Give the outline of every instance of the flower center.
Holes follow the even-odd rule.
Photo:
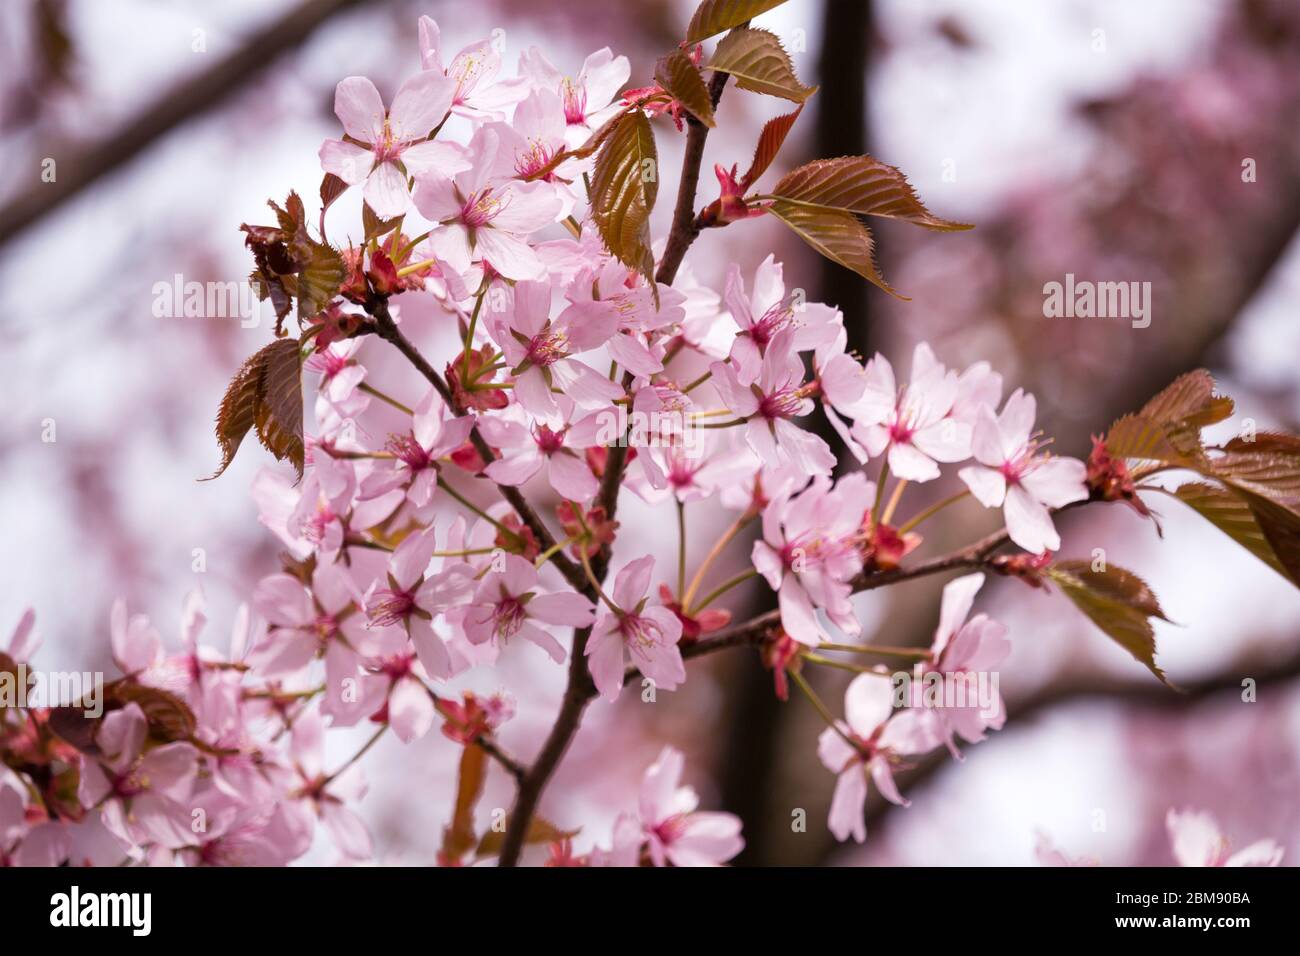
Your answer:
[[[494,636],[499,640],[504,641],[515,635],[521,628],[526,618],[526,611],[524,605],[517,597],[508,596],[502,598],[497,605],[493,616],[494,628]]]
[[[619,629],[629,650],[635,655],[644,659],[649,656],[650,650],[663,644],[663,635],[659,625],[652,620],[636,614],[623,614],[619,621]]]
[[[391,435],[386,444],[386,449],[413,471],[419,471],[433,465],[428,453],[419,443],[411,433],[404,435]]]
[[[531,139],[528,144],[526,150],[516,155],[515,169],[519,178],[527,178],[533,176],[546,167],[553,159],[556,152],[556,147],[550,146],[538,139]],[[549,173],[543,178],[547,181],[553,180],[554,175]]]
[[[372,624],[379,626],[390,626],[404,622],[416,607],[415,597],[413,591],[402,591],[394,589],[376,591],[376,597],[380,599],[367,613]]]
[[[587,100],[585,87],[577,87],[571,79],[565,77],[561,86],[561,93],[566,122],[570,125],[585,123],[586,98]]]
[[[465,226],[473,228],[485,226],[506,207],[506,199],[492,195],[493,187],[488,187],[470,196],[462,208],[460,214],[461,221]]]
[[[770,420],[791,418],[798,414],[803,401],[802,392],[797,388],[784,388],[762,397],[759,403],[758,414],[764,418]]]
[[[762,352],[767,345],[774,336],[789,325],[793,318],[793,310],[787,302],[783,301],[775,304],[764,313],[747,332]]]
[[[563,358],[567,357],[568,337],[566,333],[558,331],[551,331],[549,329],[533,337],[529,342],[526,357],[531,364],[542,367],[548,367]]]
[[[539,449],[544,454],[548,456],[552,455],[564,448],[565,442],[565,433],[567,429],[554,430],[543,424],[534,429],[534,438]]]

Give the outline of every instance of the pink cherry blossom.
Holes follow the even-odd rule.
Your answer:
[[[941,600],[940,619],[932,644],[930,660],[917,668],[913,685],[913,707],[924,707],[922,681],[926,674],[941,675],[948,680],[988,673],[1000,665],[1010,652],[1011,646],[1005,636],[1008,628],[983,613],[967,620],[975,597],[984,582],[984,574],[976,573],[953,580],[945,586]],[[924,708],[920,719],[927,721],[938,739],[943,741],[955,756],[960,756],[953,740],[955,735],[972,744],[985,739],[987,729],[1000,729],[1006,720],[1005,706],[996,688],[987,713],[984,702],[977,699],[974,685],[966,682],[962,687],[972,692],[956,703],[945,700],[942,706]]]
[[[786,329],[777,334],[769,344],[763,357],[757,379],[752,382],[743,382],[735,365],[730,362],[716,362],[710,367],[717,390],[733,415],[745,421],[745,436],[749,445],[765,464],[777,467],[788,464],[807,474],[829,474],[835,463],[835,456],[821,438],[800,428],[791,419],[808,415],[815,408],[805,384],[803,363],[794,347],[794,330]]]
[[[866,383],[863,396],[850,413],[856,421],[850,432],[872,458],[886,454],[891,473],[898,478],[921,483],[939,477],[938,462],[955,463],[970,457],[971,425],[951,415],[960,391],[958,375],[937,362],[927,344],[921,342],[914,351],[911,382],[899,389],[891,363],[881,355],[875,356],[866,366]]]
[[[581,627],[589,626],[594,618],[594,609],[590,601],[575,592],[567,591],[545,594],[538,591],[538,573],[531,563],[517,555],[505,554],[503,570],[486,573],[477,589],[463,621],[466,635],[475,644],[491,642],[499,646],[516,637],[532,642],[546,651],[556,663],[562,663],[566,655],[565,649],[541,624]]]
[[[862,570],[861,539],[864,510],[874,498],[874,486],[859,473],[846,477],[833,488],[828,478],[818,476],[807,490],[793,497],[780,496],[772,501],[763,512],[763,538],[754,544],[751,555],[754,565],[778,594],[783,628],[797,641],[813,646],[830,639],[817,620],[817,609],[822,608],[837,627],[853,636],[861,630],[852,606],[850,581]]]
[[[600,407],[623,395],[619,386],[574,356],[598,348],[609,340],[617,328],[617,315],[593,305],[570,305],[551,318],[552,292],[548,282],[520,282],[515,287],[508,311],[501,315],[489,317],[488,326],[512,369],[515,397],[524,410],[535,416],[555,415],[559,411],[551,389],[558,389],[575,403],[587,408]]]
[[[485,469],[486,476],[503,485],[510,486],[522,485],[543,469],[552,488],[563,498],[578,502],[589,502],[599,490],[599,483],[584,457],[583,449],[593,443],[589,438],[584,444],[572,441],[571,425],[542,421],[534,423],[530,431],[524,424],[498,417],[485,417],[481,423],[481,430],[488,442],[503,453]]]
[[[723,865],[744,848],[740,820],[732,814],[698,811],[699,798],[691,786],[680,786],[684,765],[683,754],[671,747],[665,747],[655,762],[646,770],[641,787],[639,805],[639,819],[642,837],[650,858],[655,866],[699,867]]]
[[[380,94],[369,79],[353,75],[338,83],[334,109],[350,140],[327,140],[320,149],[321,167],[350,185],[365,184],[363,197],[378,217],[386,219],[406,214],[411,208],[411,195],[407,180],[408,176],[431,172],[452,175],[469,167],[461,147],[426,139],[444,119],[452,104],[456,83],[439,72],[424,72],[408,80],[399,90],[389,110],[385,110]]]
[[[686,678],[684,663],[677,645],[682,633],[681,621],[668,609],[661,606],[646,606],[654,568],[654,557],[647,555],[628,564],[615,577],[612,599],[618,611],[603,607],[597,616],[585,650],[591,674],[599,692],[608,699],[615,699],[623,687],[626,650],[643,675],[662,690],[675,690]]]
[[[979,413],[975,427],[973,450],[978,464],[961,469],[959,476],[979,501],[987,507],[1003,507],[1007,530],[1013,542],[1031,553],[1059,550],[1060,540],[1048,511],[1087,498],[1086,467],[1080,460],[1054,456],[1041,452],[1042,443],[1032,435],[1035,417],[1034,397],[1017,389],[1007,400],[1000,415],[996,415],[985,405]]]
[[[808,303],[786,294],[782,266],[770,253],[757,268],[752,294],[746,296],[745,283],[738,265],[733,264],[728,271],[724,299],[732,317],[739,327],[731,352],[731,358],[736,366],[738,379],[745,384],[753,382],[760,373],[762,358],[770,341],[784,329],[793,329],[790,347],[799,352],[811,350],[834,339],[842,318],[837,310],[819,303]]]
[[[526,240],[529,235],[559,219],[563,204],[549,184],[542,182],[522,182],[514,179],[514,158],[502,145],[498,132],[485,127],[477,132],[468,147],[468,166],[453,174],[436,170],[417,175],[413,199],[421,215],[441,225],[429,237],[430,249],[454,271],[465,272],[473,260],[482,260],[502,276],[514,280],[541,278],[545,266]]]
[[[475,422],[469,417],[448,417],[447,406],[435,389],[430,388],[413,411],[411,431],[390,436],[386,447],[393,457],[391,467],[373,472],[358,492],[362,499],[378,499],[395,488],[405,488],[405,496],[415,508],[426,508],[433,499],[439,475],[440,461],[465,443]]]
[[[526,78],[497,79],[501,66],[501,56],[492,40],[485,39],[466,46],[453,57],[450,63],[444,64],[441,51],[441,34],[437,22],[428,16],[420,16],[418,30],[421,65],[424,70],[443,74],[455,84],[451,100],[451,112],[474,119],[500,120],[503,115],[502,110],[522,100],[529,92]]]
[[[846,840],[851,836],[860,844],[866,837],[864,810],[869,776],[881,794],[895,804],[906,806],[910,803],[899,792],[893,778],[893,769],[901,757],[930,749],[929,735],[919,728],[914,711],[906,710],[895,713],[893,688],[887,674],[858,674],[845,692],[845,721],[823,731],[818,740],[818,755],[825,767],[838,775],[829,814],[829,827],[838,840]]]
[[[618,104],[613,101],[630,76],[630,64],[626,56],[615,56],[607,46],[587,57],[576,78],[565,76],[535,46],[521,55],[518,71],[537,87],[557,93],[562,101],[567,128],[566,139],[571,149],[581,146],[593,132],[617,111]]]
[[[145,750],[148,723],[139,705],[133,703],[105,715],[99,727],[95,740],[102,757],[83,761],[79,798],[86,807],[103,804],[103,822],[110,832],[135,849],[152,842],[173,848],[185,845],[192,838],[190,809],[187,800],[193,789],[198,767],[198,753],[192,745],[182,742],[169,743]]]

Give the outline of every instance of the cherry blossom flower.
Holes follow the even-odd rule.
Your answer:
[[[398,487],[406,488],[405,496],[415,508],[423,509],[432,502],[439,475],[439,462],[465,443],[474,425],[473,419],[466,416],[447,417],[447,407],[435,389],[430,388],[414,409],[411,432],[391,436],[386,447],[394,457],[392,467],[374,472],[358,491],[362,499],[375,499]]]
[[[538,573],[530,562],[516,555],[505,554],[503,570],[490,572],[484,576],[475,593],[470,607],[464,618],[464,626],[468,639],[475,644],[491,642],[499,646],[516,637],[532,642],[547,652],[556,663],[562,663],[566,655],[564,647],[537,623],[577,627],[589,626],[594,618],[594,608],[586,598],[572,591],[543,594],[538,591]]]
[[[698,867],[723,865],[744,848],[740,820],[732,814],[698,811],[699,798],[691,787],[680,785],[684,764],[683,754],[671,747],[665,747],[655,762],[646,770],[640,792],[639,815],[642,837],[654,866]]]
[[[542,182],[522,182],[514,179],[514,157],[502,148],[500,134],[486,127],[478,131],[468,146],[468,165],[458,172],[431,171],[417,176],[413,199],[420,214],[442,226],[431,233],[428,245],[454,271],[465,272],[473,260],[481,259],[499,274],[513,280],[540,278],[545,266],[525,240],[530,234],[558,220],[563,206],[550,184]]]
[[[520,57],[519,72],[530,80],[536,88],[553,91],[561,97],[566,123],[566,140],[570,148],[579,147],[620,108],[614,100],[630,75],[630,64],[625,56],[615,56],[607,46],[588,56],[576,78],[565,77],[536,47],[532,47]]]
[[[545,282],[521,282],[516,285],[508,313],[489,318],[488,324],[494,338],[512,367],[515,397],[526,412],[543,417],[556,415],[559,409],[551,390],[557,388],[575,403],[588,408],[601,407],[622,396],[621,387],[573,356],[598,348],[610,339],[617,327],[617,315],[589,304],[572,304],[551,320],[551,286]]]
[[[859,844],[867,838],[864,811],[868,775],[884,798],[897,805],[908,806],[910,802],[901,796],[893,779],[893,767],[902,756],[931,750],[931,737],[919,726],[914,710],[905,710],[895,714],[892,685],[886,674],[858,674],[845,692],[845,720],[823,731],[818,740],[818,755],[825,767],[838,775],[829,813],[829,826],[836,839],[843,841],[852,836]]]
[[[731,357],[736,366],[738,379],[744,384],[750,384],[758,377],[767,347],[777,333],[788,328],[793,330],[790,347],[799,352],[811,350],[835,338],[841,322],[839,311],[820,303],[808,303],[799,298],[786,295],[782,266],[770,253],[757,268],[752,294],[746,295],[744,280],[738,265],[732,264],[727,275],[724,300],[740,330],[731,349]]]
[[[681,620],[666,607],[646,605],[655,562],[653,556],[647,555],[628,564],[616,575],[612,598],[619,611],[603,607],[597,616],[585,650],[592,677],[600,693],[611,701],[617,697],[624,684],[625,648],[640,671],[660,689],[675,690],[686,678],[684,663],[677,645],[682,635]]]
[[[501,56],[492,40],[486,39],[468,45],[459,51],[448,64],[444,64],[441,52],[441,35],[437,22],[428,16],[421,16],[417,22],[421,65],[424,70],[442,74],[455,83],[451,99],[451,112],[473,119],[500,120],[503,116],[502,110],[522,100],[528,93],[527,78],[497,79],[501,66]]]
[[[373,589],[366,597],[366,611],[372,626],[385,627],[400,626],[408,635],[425,670],[434,678],[447,678],[453,674],[453,664],[445,642],[432,626],[432,615],[439,610],[435,602],[436,583],[424,577],[436,548],[434,529],[432,525],[424,530],[409,534],[393,553],[387,570],[388,588]],[[402,677],[409,669],[409,664],[404,662],[400,674],[393,675],[395,679]],[[412,691],[406,689],[402,692],[409,697]]]
[[[1049,867],[1090,867],[1099,865],[1099,861],[1092,857],[1072,857],[1056,847],[1048,836],[1040,831],[1035,834],[1035,858],[1040,866]]]
[[[729,362],[715,362],[711,367],[714,385],[734,416],[745,421],[745,437],[750,447],[769,466],[780,466],[787,463],[806,474],[829,474],[835,465],[835,456],[821,438],[799,428],[791,419],[811,413],[814,405],[804,384],[804,366],[794,347],[794,330],[786,329],[777,334],[769,344],[762,360],[758,377],[754,382],[742,382],[735,366]]]
[[[357,681],[361,675],[361,658],[372,648],[375,637],[367,628],[362,608],[366,602],[348,571],[340,565],[320,565],[315,569],[310,590],[297,578],[283,572],[262,578],[254,593],[254,607],[273,625],[264,638],[250,650],[249,660],[263,675],[272,678],[296,674],[318,657],[324,658],[327,691],[321,707],[337,726],[352,725],[365,716],[366,697],[354,695],[346,681]]]
[[[979,464],[960,469],[959,476],[979,501],[987,507],[1003,507],[1007,530],[1013,542],[1031,553],[1058,550],[1061,542],[1048,511],[1087,498],[1086,466],[1077,459],[1053,456],[1039,452],[1043,444],[1032,435],[1036,411],[1034,397],[1018,389],[1008,399],[999,416],[984,406],[977,420],[973,442],[974,455]]]
[[[533,424],[531,431],[521,423],[498,418],[484,418],[481,423],[481,430],[486,440],[504,453],[484,469],[485,476],[505,486],[521,486],[545,467],[548,482],[563,498],[580,502],[590,501],[596,494],[600,486],[581,451],[592,443],[576,444],[572,441],[570,426],[549,424],[543,421]]]
[[[362,76],[347,77],[336,86],[335,111],[350,140],[327,140],[320,149],[321,167],[351,185],[364,184],[364,199],[379,218],[388,219],[405,214],[411,207],[411,195],[407,181],[408,176],[434,172],[449,176],[469,167],[462,149],[454,144],[431,141],[426,138],[443,120],[451,107],[457,83],[437,71],[420,73],[402,85],[387,112],[375,84]]]
[[[103,825],[126,844],[135,848],[154,842],[173,849],[188,844],[192,838],[190,808],[187,801],[192,791],[198,769],[198,753],[190,743],[171,742],[145,750],[149,725],[139,705],[133,702],[104,716],[94,739],[102,757],[83,761],[79,798],[84,807],[103,805]]]
[[[340,852],[349,860],[367,860],[373,855],[373,843],[364,823],[348,805],[362,799],[368,789],[360,766],[354,763],[334,775],[324,770],[324,724],[319,711],[312,707],[297,717],[291,731],[289,753],[297,781],[283,806],[289,812],[287,823],[309,845],[316,819],[321,822]]]
[[[8,784],[0,787],[0,868],[11,866],[24,867],[55,867],[68,859],[71,846],[69,835],[61,823],[44,819],[30,819],[22,795]]]
[[[971,698],[974,690],[962,700],[952,701],[944,700],[942,706],[924,707],[924,676],[933,673],[948,678],[987,673],[1001,664],[1011,650],[1005,626],[982,613],[967,620],[975,597],[986,578],[981,572],[953,580],[945,586],[941,600],[940,619],[932,644],[930,661],[918,667],[912,686],[914,707],[922,708],[921,719],[929,722],[936,738],[944,741],[954,756],[961,758],[954,741],[954,734],[972,744],[986,738],[986,729],[1000,729],[1005,721],[1006,711],[1000,695],[994,691],[994,700],[986,702]]]
[[[891,473],[898,478],[920,483],[939,477],[938,462],[953,463],[970,458],[971,425],[950,415],[960,393],[959,376],[937,362],[927,344],[919,343],[914,350],[911,381],[905,388],[898,388],[892,366],[884,356],[877,355],[867,364],[865,392],[851,413],[855,421],[850,433],[872,457],[886,455]]]
[[[859,547],[864,508],[874,499],[874,486],[859,473],[848,476],[832,489],[829,479],[818,477],[809,488],[793,498],[780,496],[763,510],[763,538],[755,542],[751,556],[755,567],[778,594],[782,624],[789,636],[811,647],[830,639],[817,620],[816,609],[823,608],[834,624],[849,635],[859,634],[861,629],[852,606],[850,580],[863,569]]]
[[[556,218],[563,218],[570,215],[578,197],[569,185],[590,166],[590,162],[576,159],[558,159],[566,146],[566,123],[562,104],[558,95],[548,90],[534,90],[517,106],[511,122],[493,124],[491,128],[500,137],[500,148],[505,156],[513,157],[513,173],[517,179],[525,181],[535,180],[550,185],[561,205]]]
[[[1213,816],[1204,811],[1190,810],[1179,811],[1171,808],[1166,815],[1166,824],[1174,856],[1179,865],[1186,867],[1238,867],[1251,866],[1280,867],[1284,852],[1282,847],[1272,839],[1261,839],[1233,853]]]

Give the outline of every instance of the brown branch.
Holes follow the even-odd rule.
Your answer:
[[[585,708],[596,692],[587,667],[585,651],[591,628],[576,630],[570,658],[568,682],[556,721],[540,753],[520,783],[498,861],[500,866],[511,867],[517,865],[524,841],[544,789],[579,728]],[[688,117],[688,132],[673,223],[664,255],[655,276],[655,282],[671,284],[687,250],[700,231],[695,222],[695,203],[700,171],[708,128],[692,117]],[[610,521],[615,516],[628,450],[626,441],[610,449],[598,499]],[[725,87],[728,74],[714,73],[709,88],[715,109]],[[609,550],[603,547],[592,568],[598,580],[603,580],[608,566]],[[631,376],[625,372],[623,382],[625,391],[631,387]],[[595,597],[594,587],[579,588],[591,598]]]
[[[527,771],[524,765],[501,748],[497,742],[487,735],[480,735],[474,739],[474,743],[495,760],[508,772],[515,778],[516,782],[521,781]]]
[[[115,133],[105,139],[85,146],[80,152],[58,160],[58,180],[51,183],[34,182],[0,211],[0,244],[7,242],[106,174],[128,162],[160,138],[188,120],[214,106],[246,84],[278,56],[304,41],[317,27],[342,10],[357,5],[359,0],[305,0],[250,38],[243,46],[205,71],[164,93]],[[48,144],[38,148],[37,155],[61,156],[71,150]],[[34,160],[31,165],[33,178],[40,169]]]
[[[853,591],[858,593],[952,570],[983,567],[995,552],[1010,540],[1005,529],[994,533],[966,547],[943,556],[909,567],[899,567],[888,571],[864,572],[852,581]],[[732,647],[761,644],[767,637],[770,630],[780,623],[780,611],[774,609],[727,628],[682,648],[682,658],[687,659],[702,656]],[[625,681],[630,682],[642,677],[638,668],[630,666],[625,673]],[[1074,506],[1068,504],[1062,511]]]
[[[432,385],[455,414],[462,415],[466,412],[455,399],[442,377],[405,336],[393,321],[384,298],[375,298],[366,303],[366,310],[374,319],[375,333],[395,347]],[[517,487],[498,485],[500,492],[535,536],[544,550],[554,547],[555,541],[550,531]],[[583,571],[561,551],[556,551],[550,559],[572,587],[584,592],[588,585]],[[497,457],[474,425],[469,438],[485,465]]]

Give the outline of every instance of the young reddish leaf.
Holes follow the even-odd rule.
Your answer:
[[[209,478],[215,478],[222,474],[233,460],[236,452],[244,437],[255,423],[257,406],[260,399],[262,368],[265,349],[248,358],[228,385],[219,408],[216,423],[216,436],[222,450],[222,459],[219,469]]]
[[[1155,637],[1149,618],[1167,620],[1154,594],[1143,580],[1134,573],[1113,565],[1096,572],[1088,561],[1058,561],[1046,572],[1061,590],[1088,618],[1164,683],[1170,685],[1163,672],[1155,662]]]
[[[767,207],[768,212],[784,223],[820,254],[855,272],[888,293],[904,300],[908,299],[887,284],[876,268],[873,256],[873,240],[869,231],[853,214],[836,210],[800,205],[778,199]]]
[[[481,795],[486,777],[487,763],[486,753],[478,745],[470,744],[464,748],[460,762],[457,794],[451,823],[443,829],[441,855],[449,860],[458,860],[475,845],[473,813],[476,804]]]
[[[255,417],[255,428],[262,443],[279,461],[288,458],[301,479],[304,465],[303,418],[303,402],[301,382],[301,355],[298,341],[290,338],[277,340],[262,350],[264,356],[261,391]]]
[[[120,679],[103,686],[104,712],[112,712],[133,703],[139,706],[147,721],[149,739],[159,744],[189,740],[196,730],[196,717],[187,703],[173,693],[125,679]],[[84,753],[99,754],[99,749],[94,739],[103,717],[87,717],[88,703],[75,702],[68,705],[50,708],[49,725],[60,738]]]
[[[767,170],[778,154],[789,132],[802,111],[803,104],[792,112],[776,117],[766,123],[761,131],[750,168],[745,174],[741,182],[742,189],[748,189]]]
[[[1232,490],[1244,500],[1278,561],[1285,569],[1288,576],[1300,587],[1300,515],[1270,498],[1245,487],[1235,486]]]
[[[1200,435],[1201,429],[1225,419],[1233,412],[1233,400],[1214,394],[1215,383],[1209,373],[1202,369],[1184,374],[1155,396],[1135,415],[1126,415],[1113,424],[1106,440],[1108,450],[1115,456],[1187,466],[1208,473],[1209,464]]]
[[[1111,427],[1105,439],[1105,447],[1111,455],[1126,459],[1192,466],[1195,460],[1192,454],[1186,454],[1173,444],[1164,427],[1160,423],[1141,415],[1129,415],[1119,418]]]
[[[363,203],[362,210],[362,217],[364,238],[366,242],[380,238],[399,226],[403,217],[399,216],[389,219],[380,219],[367,203]]]
[[[313,243],[311,255],[307,264],[296,276],[296,291],[299,319],[308,320],[316,316],[327,307],[337,294],[347,275],[347,270],[341,254],[331,246],[323,243]]]
[[[591,179],[591,206],[598,230],[608,250],[624,264],[645,274],[653,286],[653,255],[650,248],[649,218],[658,193],[658,161],[653,133],[648,118],[639,110],[626,114],[619,120],[597,157]]]
[[[535,817],[531,820],[523,843],[532,845],[549,843],[565,839],[573,839],[581,830],[565,831],[541,817]],[[497,855],[504,841],[505,830],[489,829],[479,842],[475,852],[476,857],[487,857]]]
[[[1294,511],[1300,511],[1300,457],[1288,452],[1278,453],[1265,448],[1254,449],[1247,445],[1240,445],[1210,459],[1210,467],[1203,470],[1235,488],[1242,488],[1261,495]]]
[[[669,95],[704,125],[711,128],[715,126],[712,98],[698,68],[684,52],[679,49],[658,60],[655,69],[655,80]]]
[[[632,105],[625,105],[622,109],[604,123],[600,128],[593,132],[581,146],[573,150],[562,150],[557,155],[567,159],[581,159],[588,158],[598,150],[615,130],[626,115],[633,110]],[[553,160],[557,166],[559,163]]]
[[[345,274],[341,256],[330,245],[310,239],[305,222],[305,207],[296,192],[290,192],[283,209],[273,201],[268,203],[275,212],[278,226],[240,226],[246,234],[245,244],[252,250],[256,268],[250,278],[258,290],[260,298],[272,300],[277,316],[276,333],[280,334],[281,324],[290,311],[290,298],[298,298],[298,318],[310,318],[324,309],[341,287]],[[322,198],[326,191],[326,183],[322,182]]]
[[[216,435],[222,451],[222,460],[218,470],[209,478],[216,478],[227,469],[247,432],[254,428],[261,442],[280,460],[288,457],[301,479],[304,465],[304,450],[302,424],[301,357],[297,339],[276,339],[249,358],[235,375],[228,387],[219,408],[216,425]]]
[[[728,33],[719,43],[707,68],[732,75],[741,89],[782,98],[803,104],[818,88],[804,86],[796,75],[791,60],[776,36],[768,31],[754,28],[737,28]]]
[[[864,155],[818,160],[799,167],[783,177],[772,191],[772,195],[788,201],[858,214],[898,219],[938,231],[958,231],[974,228],[970,225],[942,219],[931,214],[921,202],[910,184],[898,169]]]
[[[1175,492],[1178,498],[1282,576],[1300,587],[1300,574],[1293,574],[1280,562],[1249,504],[1244,498],[1228,490],[1205,483],[1191,482],[1178,487]]]
[[[1182,375],[1150,400],[1137,414],[1177,431],[1195,430],[1199,439],[1199,429],[1223,420],[1232,415],[1234,404],[1230,397],[1215,395],[1215,381],[1206,369],[1198,369]]]
[[[695,43],[740,25],[753,18],[782,4],[786,0],[703,0],[691,19],[687,32],[687,42]]]
[[[322,180],[319,191],[320,197],[322,203],[319,222],[320,235],[325,236],[325,215],[328,209],[339,196],[348,189],[348,184],[341,178],[332,173],[327,173]]]

